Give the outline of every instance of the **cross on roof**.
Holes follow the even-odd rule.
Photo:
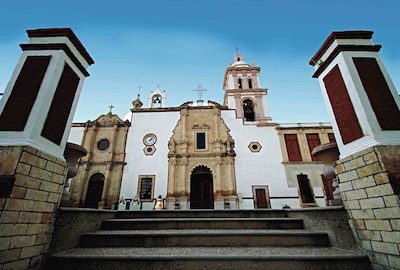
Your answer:
[[[112,109],[115,107],[112,105],[108,106],[108,107],[110,110],[109,114],[110,113],[112,113]]]
[[[192,90],[198,94],[198,100],[202,100],[202,97],[203,93],[204,93],[208,90],[206,89],[199,83],[196,89]]]
[[[142,87],[140,85],[136,88],[138,88],[138,96],[140,96],[140,91]]]

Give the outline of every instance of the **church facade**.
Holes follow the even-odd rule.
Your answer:
[[[71,182],[71,203],[76,206],[100,208],[139,209],[152,209],[156,197],[164,198],[166,209],[233,209],[299,207],[325,206],[332,193],[332,186],[321,178],[323,164],[310,155],[313,148],[320,144],[334,141],[332,130],[328,123],[297,124],[278,124],[273,121],[269,112],[267,100],[268,89],[262,87],[260,81],[260,67],[246,63],[240,54],[236,54],[233,62],[226,70],[223,83],[224,97],[223,103],[199,100],[174,107],[167,107],[167,93],[158,87],[150,93],[145,106],[139,96],[133,103],[133,107],[122,119],[111,112],[87,123],[75,123],[71,130],[69,141],[83,145],[88,151],[88,155],[81,159],[78,174]]]

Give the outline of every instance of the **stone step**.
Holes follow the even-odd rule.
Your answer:
[[[270,248],[266,247],[238,248],[227,247],[221,248],[216,247],[198,248],[187,247],[183,248],[80,248],[54,253],[47,259],[45,270],[55,269],[60,270],[76,270],[80,269],[91,270],[131,270],[135,269],[148,270],[202,270],[206,269],[231,270],[237,269],[254,270],[334,270],[338,269],[345,270],[371,270],[369,260],[367,256],[352,252],[330,247],[285,248],[279,247]]]
[[[116,214],[116,218],[124,219],[137,218],[272,218],[287,217],[286,211],[282,210],[274,209],[252,210],[211,210],[200,209],[196,210],[162,210],[158,211],[150,210],[119,211]]]
[[[102,230],[129,230],[131,229],[136,230],[145,229],[149,230],[154,229],[154,230],[167,229],[303,229],[304,227],[302,219],[287,218],[149,218],[147,219],[114,219],[103,221],[102,226]]]
[[[182,247],[199,246],[197,247],[214,246],[224,247],[227,246],[233,247],[272,246],[329,246],[329,241],[327,233],[323,232],[313,232],[302,230],[221,230],[201,229],[197,230],[193,229],[189,230],[130,230],[126,231],[122,230],[100,231],[83,234],[81,237],[80,247]]]

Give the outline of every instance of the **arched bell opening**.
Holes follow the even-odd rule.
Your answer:
[[[161,108],[162,106],[162,96],[158,94],[157,94],[153,96],[152,99],[152,108]]]
[[[254,105],[253,101],[249,99],[245,99],[243,102],[243,114],[246,121],[255,121],[255,118]]]

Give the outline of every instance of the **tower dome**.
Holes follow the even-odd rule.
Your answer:
[[[140,95],[138,94],[137,98],[132,102],[133,106],[134,111],[135,110],[139,110],[143,105],[142,101],[140,99]]]
[[[238,54],[237,52],[234,58],[234,63],[230,66],[233,67],[250,67],[250,65],[246,62],[243,60],[243,56]]]

